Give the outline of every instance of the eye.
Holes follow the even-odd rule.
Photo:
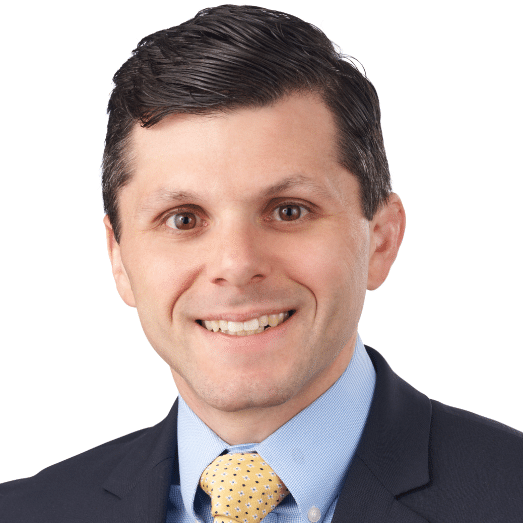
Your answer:
[[[176,214],[175,214],[168,217],[165,223],[167,227],[174,229],[181,230],[188,230],[192,229],[197,226],[198,218],[194,213],[188,212],[181,212]]]
[[[304,216],[309,213],[309,210],[304,206],[292,203],[286,203],[279,206],[274,210],[275,221],[296,221]]]

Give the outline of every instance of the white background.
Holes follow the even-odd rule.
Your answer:
[[[385,142],[395,190],[402,197],[407,213],[407,229],[402,249],[386,283],[368,296],[359,330],[364,342],[380,351],[400,376],[433,399],[487,416],[523,431],[521,368],[523,364],[521,326],[523,284],[522,271],[522,116],[521,29],[517,1],[329,1],[265,1],[262,6],[289,12],[320,27],[344,52],[360,60],[380,95]],[[33,475],[44,467],[132,431],[155,424],[166,415],[177,393],[170,372],[146,341],[135,310],[125,306],[116,292],[106,252],[100,184],[100,169],[112,76],[143,36],[190,19],[198,10],[219,2],[123,1],[82,4],[57,1],[12,3],[3,13],[1,75],[2,124],[1,231],[0,430],[0,481]]]

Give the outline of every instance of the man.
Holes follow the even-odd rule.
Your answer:
[[[200,12],[192,21],[144,38],[133,55],[115,75],[104,156],[103,188],[108,248],[117,289],[125,303],[136,308],[149,342],[169,366],[180,395],[166,419],[156,426],[125,436],[51,467],[32,477],[0,486],[1,521],[88,521],[165,522],[214,521],[407,522],[521,521],[523,513],[523,434],[492,421],[431,401],[396,376],[379,353],[363,344],[357,331],[366,291],[378,288],[386,278],[400,246],[406,225],[402,200],[392,191],[381,133],[378,98],[370,82],[338,54],[321,31],[289,15],[253,7],[223,6]]]

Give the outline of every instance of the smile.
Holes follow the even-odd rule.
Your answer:
[[[241,322],[222,320],[197,320],[198,324],[213,332],[220,332],[226,334],[240,336],[247,336],[260,333],[269,328],[278,326],[295,313],[295,310],[285,312],[281,312],[277,314],[264,315]]]

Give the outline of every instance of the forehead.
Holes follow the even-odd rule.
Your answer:
[[[131,192],[145,204],[186,194],[196,197],[210,192],[243,199],[262,193],[267,196],[280,190],[300,187],[319,192],[337,191],[335,174],[342,172],[344,177],[349,173],[338,163],[336,126],[331,112],[317,96],[292,95],[272,105],[259,108],[247,108],[209,115],[172,115],[150,128],[134,127],[131,141],[134,175],[130,186]]]

